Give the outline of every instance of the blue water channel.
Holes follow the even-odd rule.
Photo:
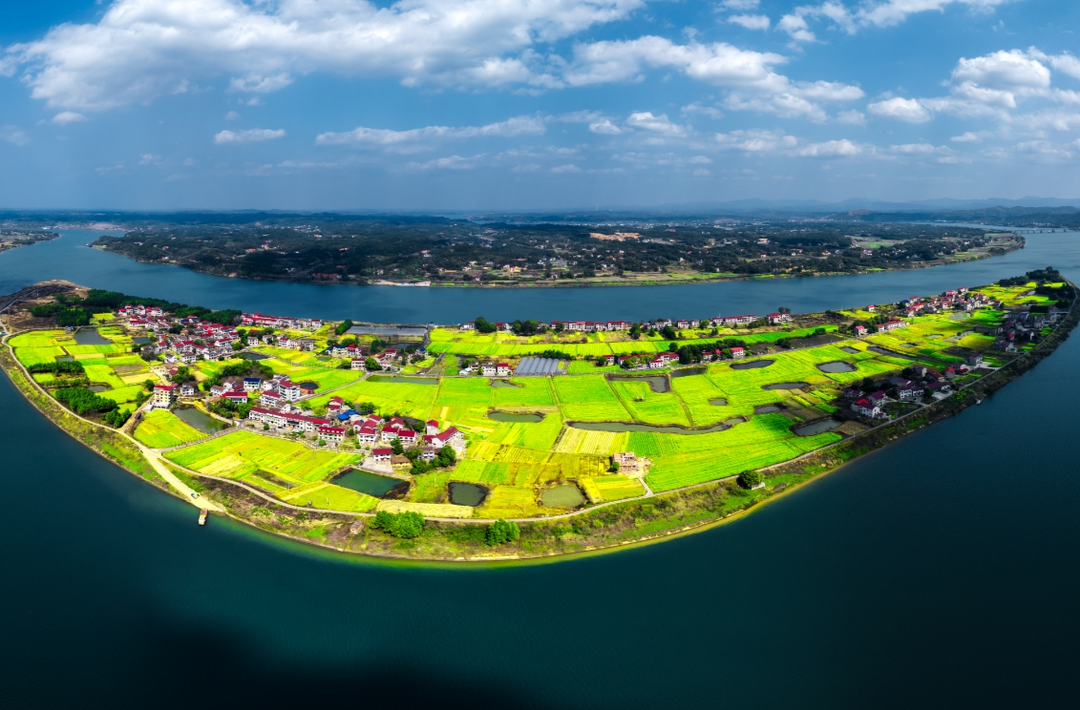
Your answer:
[[[285,707],[335,704],[528,709],[1052,707],[1073,706],[1080,612],[1075,599],[1080,580],[1080,446],[1069,404],[1080,400],[1080,339],[1074,336],[1046,361],[983,403],[770,503],[731,525],[659,544],[553,564],[447,567],[388,564],[318,552],[216,517],[200,529],[193,509],[121,471],[51,425],[0,376],[4,507],[1,517],[0,672],[5,707]],[[0,253],[0,292],[51,277],[169,299],[292,314],[425,322],[487,317],[638,318],[665,315],[684,302],[686,313],[820,310],[974,285],[1051,264],[1080,278],[1080,245],[1075,234],[1030,235],[1028,249],[998,259],[930,270],[852,277],[635,289],[499,292],[280,285],[211,278],[171,267],[142,265],[80,247],[90,236],[67,233],[62,240]]]

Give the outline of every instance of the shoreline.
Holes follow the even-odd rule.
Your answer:
[[[236,276],[195,269],[185,264],[144,260],[129,256],[121,252],[98,247],[88,247],[107,253],[123,257],[137,263],[170,266],[187,269],[195,273],[221,278],[257,282],[334,286],[489,290],[510,289],[555,289],[678,286],[716,283],[845,276],[852,276],[910,271],[984,260],[1006,255],[1026,247],[1025,239],[1000,254],[982,254],[967,259],[930,261],[896,268],[874,269],[862,269],[845,272],[820,272],[796,275],[781,273],[712,276],[708,274],[700,274],[689,278],[668,280],[611,280],[582,282],[576,279],[541,280],[524,283],[457,283],[439,282],[433,279],[426,285],[413,282],[394,282],[383,279],[381,283],[346,280],[257,278]]]
[[[960,412],[1004,386],[1054,352],[1080,321],[1075,284],[1069,283],[1075,295],[1064,319],[1035,348],[979,379],[962,386],[952,395],[855,435],[781,463],[756,469],[772,480],[782,475],[792,480],[774,483],[771,489],[741,492],[733,488],[734,475],[638,498],[607,502],[558,515],[515,520],[525,532],[539,533],[551,529],[556,521],[577,520],[587,521],[604,511],[631,513],[636,509],[680,503],[685,507],[650,521],[651,530],[625,530],[596,545],[557,537],[543,549],[519,549],[516,553],[484,554],[486,548],[462,550],[440,555],[408,554],[415,546],[396,544],[368,550],[366,540],[360,549],[354,548],[355,538],[368,529],[366,525],[357,530],[356,523],[374,517],[372,512],[336,511],[295,505],[276,500],[236,482],[198,473],[169,461],[164,466],[208,501],[222,506],[226,516],[250,528],[271,533],[275,539],[302,543],[305,548],[324,550],[354,558],[436,565],[535,564],[613,552],[628,547],[652,544],[706,530],[739,519],[763,503],[786,494],[900,438]],[[73,414],[52,398],[28,373],[8,343],[15,333],[4,336],[0,364],[14,386],[34,407],[59,428],[107,460],[191,505],[202,506],[173,489],[129,435]],[[313,523],[335,527],[339,539],[318,541],[309,534],[311,527],[274,527],[251,513],[258,507],[281,520],[275,508],[290,509],[297,520],[315,516]],[[483,526],[494,521],[480,518],[454,519],[429,518],[433,535],[468,526]]]

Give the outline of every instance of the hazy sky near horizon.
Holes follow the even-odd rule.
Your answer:
[[[894,200],[1039,196],[1080,197],[1080,3],[1057,0],[753,0],[378,0],[54,0],[0,6],[0,208],[530,209],[637,206],[750,198],[840,200],[855,197]]]

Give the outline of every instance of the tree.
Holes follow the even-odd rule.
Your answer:
[[[369,371],[376,371],[381,369],[381,367],[376,359],[372,357],[367,357],[364,363],[365,369]]]
[[[477,332],[486,334],[495,332],[497,328],[494,324],[488,321],[481,316],[475,319],[474,324]]]
[[[676,340],[678,336],[675,330],[669,325],[664,325],[660,332],[661,336],[668,340]]]
[[[486,544],[490,546],[494,546],[516,541],[520,538],[520,531],[519,527],[515,522],[500,519],[488,526],[486,533],[485,540]]]
[[[758,471],[752,470],[748,470],[739,474],[737,481],[740,486],[749,490],[764,482],[764,475]]]
[[[339,336],[344,335],[349,329],[353,327],[353,321],[346,319],[335,327],[335,334]]]
[[[631,339],[636,340],[640,338],[641,333],[641,329],[639,323],[633,323],[630,328],[629,335]]]
[[[391,446],[392,450],[395,455],[404,455],[404,449],[403,445],[399,439],[395,438],[392,442]]]
[[[384,511],[378,511],[371,524],[372,528],[383,531],[392,536],[407,539],[418,537],[423,532],[424,519],[421,514],[410,511],[395,514]]]
[[[620,469],[620,464],[613,458],[609,465],[609,472],[614,473],[618,473]]]

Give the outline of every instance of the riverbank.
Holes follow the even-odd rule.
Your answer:
[[[822,277],[853,276],[880,273],[902,272],[979,261],[1007,254],[1024,248],[1027,244],[1022,237],[1009,233],[1016,239],[993,246],[994,252],[988,249],[964,257],[904,263],[896,268],[869,268],[838,271],[791,274],[778,270],[774,273],[760,274],[709,273],[692,271],[660,273],[642,272],[624,276],[602,276],[550,279],[523,277],[519,279],[463,282],[431,280],[413,281],[397,281],[383,278],[369,282],[350,277],[320,278],[274,278],[239,276],[235,273],[212,268],[197,268],[193,265],[172,263],[133,257],[121,251],[96,246],[92,248],[141,263],[182,268],[198,273],[223,278],[233,278],[245,281],[330,286],[375,286],[475,290],[508,289],[561,289],[640,286],[672,286],[770,280],[783,280]]]
[[[241,483],[207,475],[170,463],[163,464],[187,487],[219,505],[234,519],[275,535],[340,552],[396,559],[454,561],[538,560],[613,550],[632,545],[646,544],[697,531],[731,521],[765,501],[788,492],[863,455],[980,402],[1052,353],[1067,337],[1078,321],[1074,285],[1074,298],[1066,317],[1032,350],[978,380],[962,386],[958,392],[890,422],[780,464],[759,469],[765,477],[765,487],[749,491],[737,484],[733,476],[624,501],[613,501],[550,517],[516,519],[522,534],[517,542],[492,549],[485,544],[484,533],[491,519],[428,519],[422,536],[408,540],[393,538],[366,525],[373,513],[328,510],[282,503]],[[120,432],[70,413],[44,390],[16,359],[7,337],[0,355],[0,364],[24,397],[60,428],[107,459],[160,488],[168,489],[167,483],[149,465],[138,444]]]

